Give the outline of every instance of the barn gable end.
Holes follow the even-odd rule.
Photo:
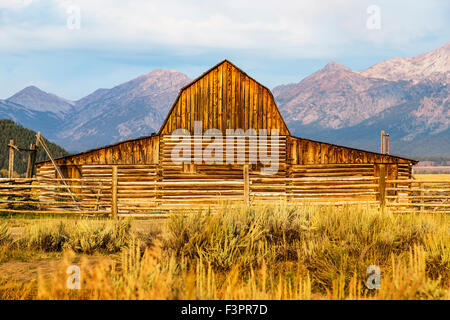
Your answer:
[[[246,131],[250,128],[255,130],[266,129],[270,135],[273,129],[278,129],[280,135],[289,135],[289,131],[276,105],[271,91],[259,83],[228,61],[224,60],[206,72],[181,90],[160,130],[161,135],[171,134],[176,129],[185,129],[194,134],[194,121],[201,121],[203,131],[213,128],[221,131],[224,135],[227,129],[242,129]]]

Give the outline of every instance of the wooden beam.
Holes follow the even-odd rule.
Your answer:
[[[58,174],[62,180],[62,181],[65,186],[69,186],[68,185],[65,180],[65,178],[54,160],[45,142],[42,138],[39,131],[37,138],[41,143],[44,150],[50,159]],[[68,190],[70,194],[73,201],[77,201],[76,200],[70,188]]]
[[[385,146],[386,152],[386,154],[389,154],[389,134],[388,132],[385,136],[386,140]]]
[[[385,208],[386,202],[386,173],[385,169],[386,169],[384,164],[380,164],[379,181],[379,187],[380,197],[379,199],[380,203],[380,207],[382,211],[383,213]]]
[[[9,145],[9,165],[8,178],[11,179],[13,178],[14,166],[14,141],[15,140],[11,139]]]
[[[425,201],[424,200],[424,184],[422,183],[419,184],[420,188],[420,202],[422,206],[420,208],[421,213],[424,213],[425,209],[424,205],[423,207]]]
[[[249,166],[250,165],[246,164],[243,169],[244,188],[244,201],[246,205],[249,205],[250,203],[250,188],[249,183],[250,185],[249,172]]]
[[[385,131],[383,130],[381,130],[381,149],[380,153],[384,154],[385,152],[385,145],[384,147],[385,139]]]
[[[118,168],[116,165],[112,166],[112,174],[111,193],[111,214],[112,218],[117,218],[118,211],[117,204],[117,198],[118,172]]]
[[[26,178],[31,178],[32,176],[34,164],[36,156],[36,147],[34,144],[30,144],[30,150],[28,156],[27,169],[26,174]]]

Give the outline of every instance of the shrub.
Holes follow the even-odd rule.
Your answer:
[[[37,249],[45,251],[62,251],[63,249],[70,248],[76,252],[91,253],[98,251],[109,253],[118,252],[127,242],[129,238],[131,224],[127,221],[91,221],[87,220],[73,221],[50,222],[40,222],[34,225],[29,226],[25,231],[23,236],[20,240],[20,244],[25,247]]]

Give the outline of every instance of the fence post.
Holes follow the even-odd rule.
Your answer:
[[[30,149],[28,157],[27,169],[26,174],[26,178],[30,178],[32,177],[33,169],[35,161],[36,155],[36,147],[34,144],[30,144]]]
[[[249,165],[247,164],[245,164],[243,170],[244,188],[244,201],[246,205],[249,205],[250,201],[250,197],[249,176]]]
[[[118,209],[117,206],[117,193],[118,173],[118,167],[115,165],[112,166],[112,170],[111,197],[111,214],[112,218],[117,218]]]
[[[10,140],[9,141],[9,161],[8,174],[8,178],[11,179],[13,178],[14,170],[14,140],[12,139]]]
[[[424,184],[422,183],[419,184],[420,192],[420,204],[421,202],[420,212],[423,213],[425,212],[425,208],[424,203],[425,203],[424,198]]]
[[[383,164],[380,165],[379,182],[379,188],[380,198],[379,197],[380,204],[381,211],[384,212],[386,203],[386,184],[385,180],[386,176],[385,169],[385,165]]]

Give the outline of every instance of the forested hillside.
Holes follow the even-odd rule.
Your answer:
[[[8,169],[9,157],[9,149],[8,145],[10,140],[13,139],[16,145],[20,148],[29,149],[30,145],[31,144],[36,142],[36,132],[33,131],[15,123],[11,120],[5,119],[0,119],[0,175],[5,175]],[[26,172],[28,152],[24,151],[15,151],[15,156],[14,171],[20,175]],[[56,144],[50,142],[44,138],[52,156],[56,158],[68,154],[68,152]],[[37,161],[48,159],[42,147],[38,149],[37,157]]]

